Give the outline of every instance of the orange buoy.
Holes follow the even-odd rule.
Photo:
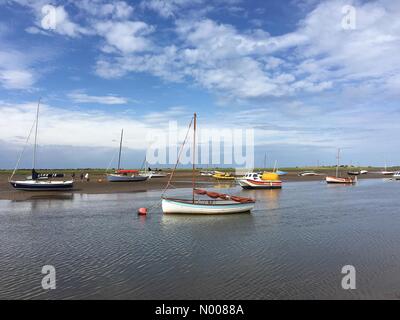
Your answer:
[[[146,215],[147,213],[147,208],[139,208],[138,211],[138,215]]]

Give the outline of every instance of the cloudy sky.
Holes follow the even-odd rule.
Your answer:
[[[330,164],[335,162],[336,147],[343,148],[343,163],[368,165],[399,164],[400,96],[400,1],[382,0],[371,1],[333,0],[265,0],[261,1],[229,0],[177,0],[109,1],[98,0],[60,1],[34,0],[0,0],[0,168],[13,168],[32,125],[38,98],[42,97],[39,137],[39,167],[107,167],[116,151],[121,127],[125,130],[123,167],[134,167],[141,164],[148,144],[147,137],[154,129],[164,130],[172,119],[184,129],[194,111],[198,113],[200,128],[210,130],[255,128],[255,162],[261,166],[266,152],[268,164],[277,159],[280,166]],[[20,166],[29,168],[31,159],[29,146]]]

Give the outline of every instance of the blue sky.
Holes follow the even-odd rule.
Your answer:
[[[146,136],[151,130],[167,128],[169,120],[175,120],[184,129],[194,111],[198,112],[200,128],[211,129],[255,128],[255,162],[261,166],[266,152],[270,166],[275,159],[280,166],[334,164],[337,146],[343,148],[343,162],[366,165],[399,164],[400,66],[400,2],[386,0],[366,1],[346,0],[318,1],[314,0],[266,1],[224,0],[217,1],[193,0],[104,1],[100,0],[66,1],[51,1],[56,24],[49,27],[48,0],[0,0],[0,168],[13,167],[34,119],[35,106],[39,97],[43,100],[39,134],[39,167],[106,167],[116,151],[120,129],[125,128],[125,148],[123,164],[126,168],[141,165],[147,145]],[[354,7],[354,28],[343,27],[343,18],[349,15],[346,4]],[[30,167],[29,148],[21,163],[22,167]]]

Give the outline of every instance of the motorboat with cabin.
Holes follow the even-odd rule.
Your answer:
[[[261,173],[257,172],[249,172],[243,177],[238,180],[240,186],[245,189],[278,189],[282,188],[282,182],[279,178],[279,174],[272,172],[265,172]]]

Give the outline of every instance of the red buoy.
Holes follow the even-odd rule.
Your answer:
[[[147,208],[139,208],[138,211],[138,215],[147,215]]]

